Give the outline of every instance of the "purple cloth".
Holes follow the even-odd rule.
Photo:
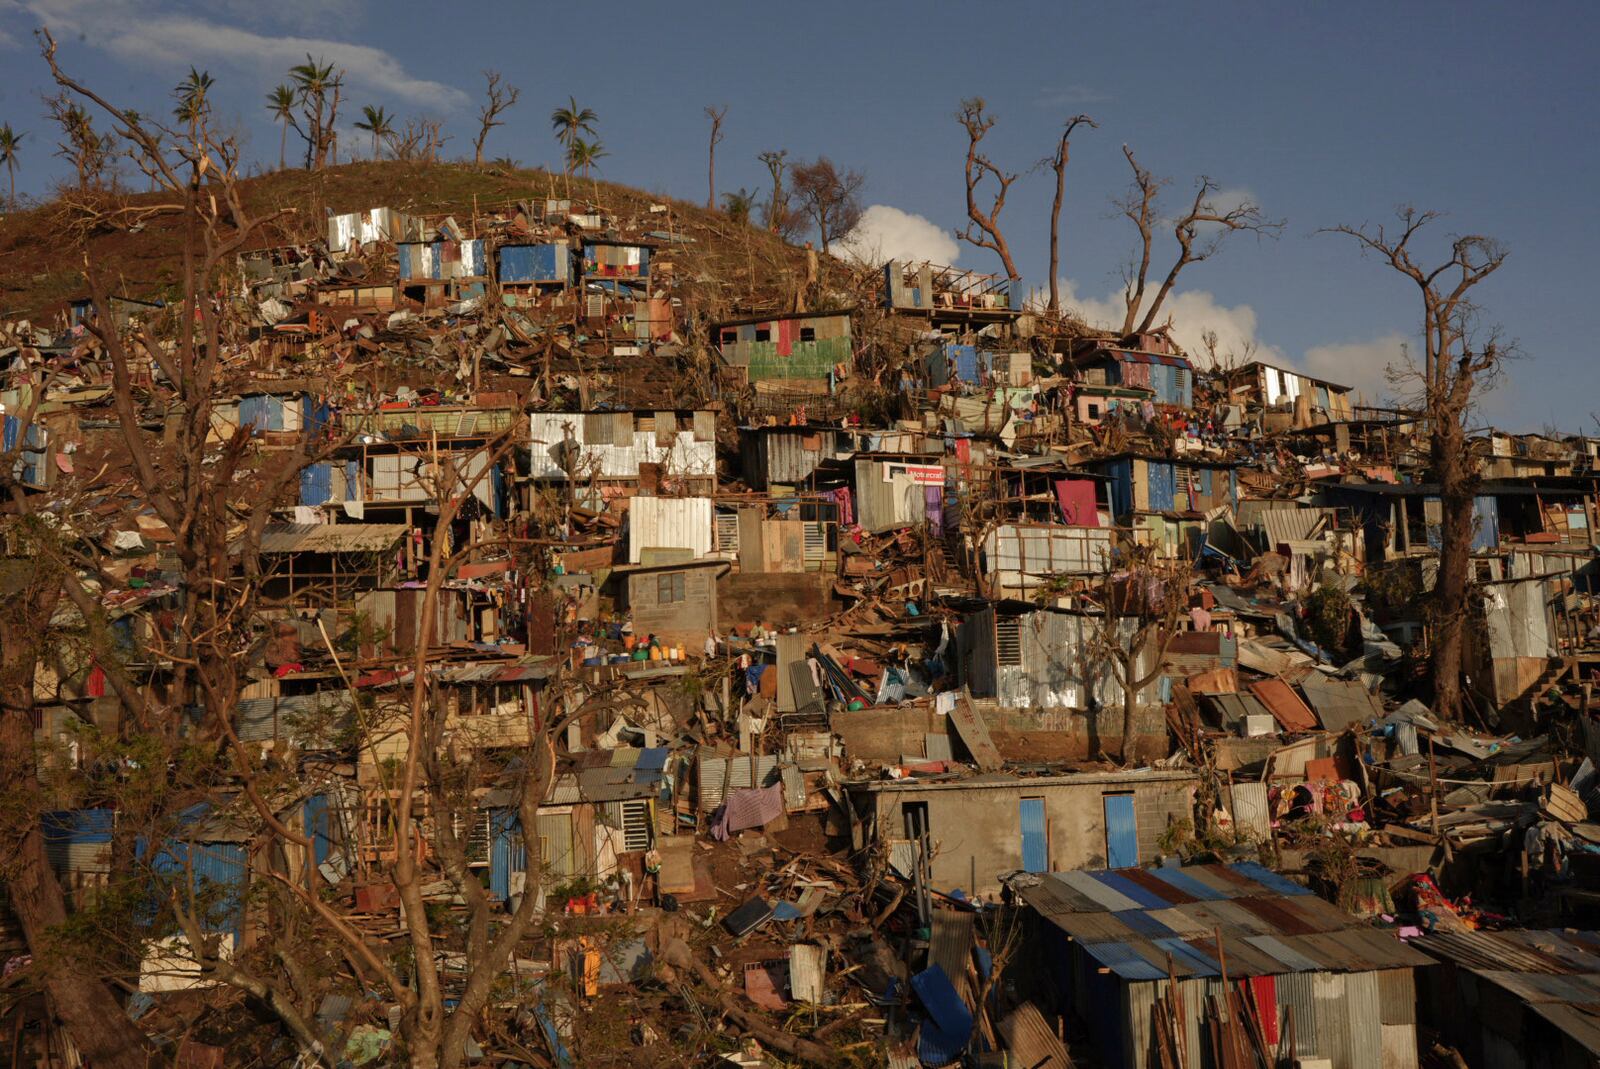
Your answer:
[[[734,833],[749,828],[762,826],[786,812],[781,781],[768,787],[735,790],[726,796],[724,802],[714,813],[709,831],[715,840],[724,841]]]

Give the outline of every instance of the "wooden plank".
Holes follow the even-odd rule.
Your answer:
[[[1317,719],[1306,704],[1284,680],[1273,677],[1250,684],[1250,690],[1284,728],[1293,731],[1316,731],[1319,726]]]
[[[1002,759],[989,734],[987,726],[971,700],[968,689],[963,687],[959,698],[949,715],[950,721],[982,771],[998,771],[1002,766]]]

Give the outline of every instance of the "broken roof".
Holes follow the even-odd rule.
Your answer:
[[[264,528],[259,549],[263,554],[379,552],[390,548],[406,535],[408,528],[405,524],[270,524]]]
[[[1120,978],[1131,981],[1166,980],[1169,967],[1179,976],[1220,976],[1223,955],[1231,978],[1305,972],[1361,972],[1428,965],[1431,960],[1387,932],[1374,928],[1258,864],[1243,862],[1235,864],[1057,873],[1012,878],[1012,886],[1032,909],[1069,935],[1083,950]]]

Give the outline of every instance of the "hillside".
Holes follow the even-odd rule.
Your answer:
[[[290,169],[250,178],[241,183],[249,209],[260,214],[288,208],[294,212],[267,229],[256,245],[302,243],[322,236],[324,216],[385,205],[416,216],[453,215],[467,229],[498,212],[514,212],[517,202],[565,196],[564,176],[537,169],[478,169],[459,163],[420,164],[385,161],[352,163],[318,172]],[[0,219],[0,317],[50,317],[84,291],[84,260],[95,264],[127,296],[159,295],[174,283],[180,264],[182,233],[177,216],[153,216],[136,232],[102,225],[85,234],[84,214],[66,201],[58,200]],[[740,225],[720,212],[619,184],[573,177],[570,188],[574,202],[595,201],[618,219],[647,219],[652,206],[666,205],[656,228],[690,240],[677,255],[710,306],[738,303],[741,308],[761,307],[776,300],[802,276],[805,253],[759,227]],[[152,207],[168,200],[161,194],[103,194],[90,201],[100,213]]]

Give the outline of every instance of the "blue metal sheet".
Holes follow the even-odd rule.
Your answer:
[[[332,465],[326,461],[307,465],[301,472],[300,483],[299,504],[309,506],[320,505],[330,500],[332,496],[331,480],[332,476]]]
[[[243,427],[250,426],[256,433],[270,429],[269,398],[265,395],[252,395],[241,398],[238,404],[238,426]]]
[[[1165,937],[1174,937],[1178,934],[1153,917],[1151,913],[1144,910],[1113,911],[1112,915],[1137,933],[1154,938]]]
[[[1314,893],[1308,888],[1294,882],[1255,862],[1242,861],[1234,863],[1230,866],[1236,872],[1269,888],[1273,891],[1285,895],[1310,895]]]
[[[1103,796],[1108,869],[1137,867],[1139,860],[1133,794],[1120,794]],[[1156,905],[1166,905],[1159,901]]]
[[[1172,902],[1131,880],[1114,872],[1094,872],[1093,877],[1102,883],[1134,900],[1141,907],[1147,909],[1160,909],[1172,906]],[[1111,796],[1109,797],[1129,798],[1131,811],[1131,796]]]
[[[1175,478],[1173,464],[1154,461],[1145,461],[1145,468],[1147,475],[1147,507],[1154,511],[1174,510]]]
[[[942,1066],[951,1064],[961,1057],[972,1034],[973,1016],[940,965],[936,964],[911,977],[911,986],[930,1017],[920,1028],[919,1057],[927,1066]]]
[[[1224,900],[1227,896],[1218,890],[1184,873],[1179,867],[1158,867],[1150,870],[1151,874],[1194,897],[1203,901]]]
[[[659,772],[664,771],[668,759],[669,749],[662,747],[641,749],[635,765],[636,769]]]
[[[1164,979],[1167,973],[1147,960],[1126,942],[1111,941],[1091,944],[1082,944],[1086,952],[1121,978],[1135,981]]]
[[[490,812],[491,849],[490,854],[490,893],[504,902],[510,897],[510,877],[513,872],[526,871],[526,845],[523,841],[519,815],[515,809],[498,809]]]
[[[1044,802],[1043,798],[1022,798],[1019,804],[1019,815],[1021,838],[1022,868],[1029,872],[1046,872],[1049,867]]]
[[[312,842],[314,864],[319,866],[326,862],[331,852],[332,844],[331,811],[327,796],[319,794],[307,798],[303,806],[304,833]]]
[[[1107,466],[1104,472],[1110,478],[1109,491],[1109,498],[1114,519],[1123,517],[1132,512],[1134,507],[1132,459],[1123,459],[1114,462]]]
[[[1497,500],[1491,496],[1479,496],[1474,499],[1475,525],[1472,547],[1474,551],[1491,551],[1498,547],[1499,535]]]
[[[247,888],[247,866],[244,844],[228,842],[188,842],[175,838],[165,841],[159,849],[151,850],[143,836],[136,840],[135,853],[148,864],[151,872],[187,885],[192,872],[192,891],[197,896],[204,896],[207,909],[202,921],[209,930],[232,933],[236,947],[242,938],[244,915],[244,895]],[[185,824],[196,818],[187,811],[178,818]]]
[[[1152,939],[1152,944],[1163,951],[1171,954],[1176,961],[1184,963],[1191,971],[1198,975],[1220,975],[1220,964],[1181,938],[1173,937]]]
[[[111,841],[115,819],[115,811],[108,808],[90,808],[86,809],[49,811],[41,815],[41,829],[46,843],[107,843]]]

